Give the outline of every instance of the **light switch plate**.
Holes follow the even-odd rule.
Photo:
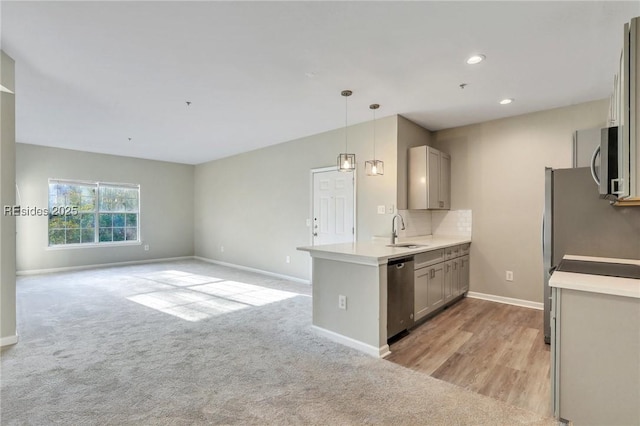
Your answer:
[[[385,214],[385,206],[383,205],[379,205],[377,208],[377,213],[380,214]]]

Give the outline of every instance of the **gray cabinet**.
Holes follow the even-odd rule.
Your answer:
[[[459,294],[466,293],[469,289],[469,255],[460,257],[458,260],[459,262],[459,271],[458,275],[459,277],[458,281],[459,285],[458,290],[459,288]]]
[[[447,302],[453,298],[458,295],[457,289],[458,285],[458,268],[453,265],[458,263],[455,261],[448,261],[445,263],[444,292],[445,302]]]
[[[469,290],[469,252],[470,244],[462,244],[415,255],[414,292],[414,320],[418,321],[433,312],[453,301]]]
[[[430,269],[428,267],[415,270],[414,277],[414,321],[421,319],[429,313],[428,290]]]
[[[551,353],[552,357],[551,376],[553,409],[555,417],[569,420],[573,425],[640,425],[640,333],[640,298],[597,293],[590,291],[598,286],[594,276],[584,275],[589,278],[588,291],[552,287],[552,330]],[[576,286],[583,285],[576,279]]]
[[[414,320],[417,321],[442,306],[445,302],[444,250],[434,250],[429,252],[419,254],[415,256],[414,291]]]
[[[409,148],[408,163],[408,209],[450,209],[450,165],[451,159],[449,155],[427,145]]]
[[[439,208],[444,209],[451,209],[451,159],[450,155],[440,151],[439,184]]]
[[[468,291],[469,289],[469,255],[459,256],[466,252],[461,245],[452,248],[451,253],[456,253],[455,257],[445,263],[445,276],[444,281],[445,303]],[[466,251],[468,254],[468,246]]]
[[[439,263],[429,268],[428,294],[429,310],[432,311],[440,307],[444,304],[444,263]]]
[[[438,263],[416,269],[414,275],[414,320],[417,321],[442,306],[445,302],[445,286],[444,262],[441,261]],[[419,265],[418,261],[414,264]]]

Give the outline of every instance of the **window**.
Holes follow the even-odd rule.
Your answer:
[[[129,242],[139,242],[139,185],[55,180],[49,179],[49,246],[116,243]]]

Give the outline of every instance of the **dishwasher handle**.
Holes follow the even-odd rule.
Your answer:
[[[406,266],[409,266],[406,264],[413,264],[414,259],[412,258],[414,257],[403,257],[405,258],[395,259],[389,260],[388,265],[388,267],[394,267],[398,269],[402,269]]]

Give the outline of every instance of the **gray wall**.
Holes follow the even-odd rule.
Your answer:
[[[15,95],[0,91],[0,205],[3,209],[0,219],[0,344],[15,343],[16,335],[16,281],[15,277],[16,263],[15,245],[16,241],[16,217],[4,215],[4,206],[11,206],[15,204]],[[10,90],[14,91],[14,61],[4,53],[0,51],[0,84]]]
[[[17,271],[27,271],[131,261],[187,256],[193,256],[193,210],[194,166],[180,164],[84,152],[17,143],[17,182],[22,206],[47,208],[48,204],[48,178],[72,179],[140,184],[140,232],[142,244],[129,246],[97,246],[77,248],[48,248],[47,217],[20,217],[17,221]],[[144,251],[144,244],[150,245],[150,251]]]
[[[311,215],[311,169],[336,165],[336,156],[344,150],[344,128],[342,128],[196,166],[195,177],[195,251],[197,256],[254,268],[307,280],[310,278],[310,258],[307,252],[297,252],[295,247],[311,245],[310,229],[305,222]],[[386,235],[390,233],[390,214],[377,215],[377,205],[396,205],[396,193],[397,115],[376,120],[376,156],[385,162],[385,176],[365,176],[364,161],[373,158],[372,121],[348,127],[349,151],[355,152],[357,160],[357,240],[368,240],[374,235]],[[285,263],[286,256],[291,256],[291,263]]]
[[[543,290],[541,235],[541,221],[544,203],[544,167],[564,168],[571,167],[572,137],[574,130],[605,126],[608,110],[608,102],[603,100],[435,132],[435,146],[451,155],[452,209],[472,209],[473,223],[471,254],[471,291],[538,302],[542,302]],[[514,271],[514,281],[508,283],[505,279],[505,270]]]

